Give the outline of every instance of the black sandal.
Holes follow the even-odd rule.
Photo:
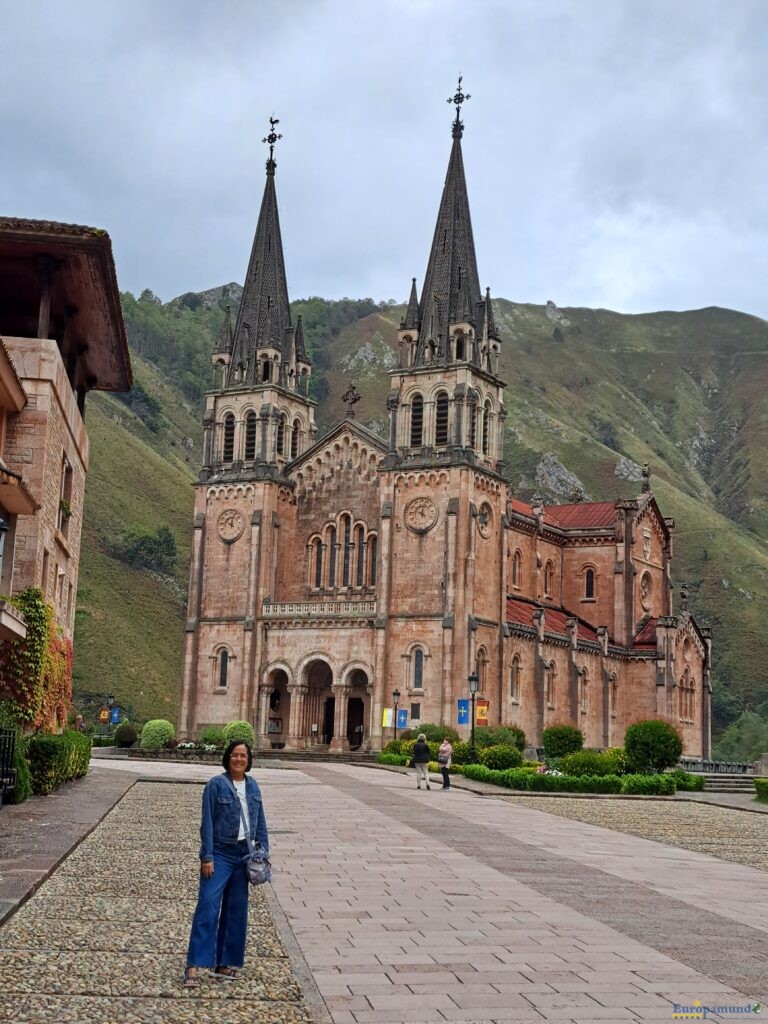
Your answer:
[[[197,971],[197,968],[191,967],[193,968],[187,967],[184,972],[182,983],[183,987],[188,988],[196,988],[200,986],[200,979],[197,973],[193,974],[190,974],[190,970]]]
[[[237,969],[222,965],[215,968],[213,973],[217,980],[228,981],[233,981],[238,979],[240,973]]]

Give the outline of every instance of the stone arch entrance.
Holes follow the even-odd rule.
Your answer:
[[[296,716],[297,746],[326,746],[332,743],[335,731],[335,697],[333,683],[333,670],[327,661],[319,657],[309,661],[303,669],[303,688],[305,692],[303,713]]]
[[[262,749],[283,749],[287,744],[291,705],[291,690],[289,673],[286,667],[278,665],[268,669],[263,678],[259,694],[260,700],[258,724],[258,746]]]
[[[372,689],[369,676],[366,670],[359,668],[355,668],[348,672],[346,679],[347,687],[347,723],[346,734],[350,749],[355,750],[363,749],[370,735],[370,697]]]

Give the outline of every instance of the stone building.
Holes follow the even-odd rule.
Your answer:
[[[0,530],[4,539],[0,583],[4,595],[12,595],[34,585],[41,588],[65,637],[72,638],[78,577],[85,479],[88,469],[89,443],[84,421],[86,395],[91,389],[126,391],[132,386],[131,370],[109,235],[103,230],[58,223],[0,217]],[[24,629],[3,633],[0,622],[0,639],[24,634]],[[2,615],[13,616],[12,608],[4,603]]]
[[[467,696],[467,676],[478,674],[481,696],[489,701],[489,723],[519,723],[534,744],[549,723],[570,722],[582,728],[588,747],[621,744],[627,724],[641,718],[663,716],[681,729],[687,754],[709,754],[710,636],[692,619],[685,598],[674,614],[670,574],[674,525],[657,507],[646,472],[642,493],[634,500],[547,506],[514,500],[503,474],[504,384],[499,375],[501,343],[489,294],[480,289],[462,157],[462,127],[457,108],[451,153],[421,297],[414,282],[397,341],[399,364],[391,373],[388,441],[382,441],[353,418],[354,389],[350,389],[348,417],[317,441],[301,320],[291,321],[276,198],[272,132],[264,194],[237,322],[225,322],[212,359],[221,372],[220,386],[207,394],[204,417],[204,462],[196,490],[180,723],[182,733],[193,736],[206,724],[249,719],[262,746],[379,749],[392,733],[381,721],[396,689],[410,722],[457,723],[457,699]]]

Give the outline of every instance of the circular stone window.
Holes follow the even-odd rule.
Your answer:
[[[641,578],[640,589],[640,602],[644,611],[648,612],[651,606],[651,602],[653,585],[651,574],[646,571]]]

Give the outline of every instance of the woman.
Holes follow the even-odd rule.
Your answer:
[[[430,758],[430,750],[424,733],[420,733],[413,748],[412,757],[416,771],[417,789],[421,789],[421,784],[422,778],[426,785],[426,790],[430,789],[428,765]]]
[[[442,790],[450,790],[450,777],[449,772],[452,762],[452,746],[449,738],[445,737],[438,751],[438,765],[442,774],[443,782]]]
[[[212,968],[218,980],[236,979],[243,965],[246,940],[249,886],[246,865],[249,853],[248,836],[262,847],[265,856],[269,856],[269,840],[259,787],[254,779],[245,775],[253,767],[250,745],[241,741],[233,741],[225,749],[222,761],[225,771],[208,782],[203,793],[202,806],[199,895],[192,925],[183,984],[189,988],[199,986],[198,968]]]

